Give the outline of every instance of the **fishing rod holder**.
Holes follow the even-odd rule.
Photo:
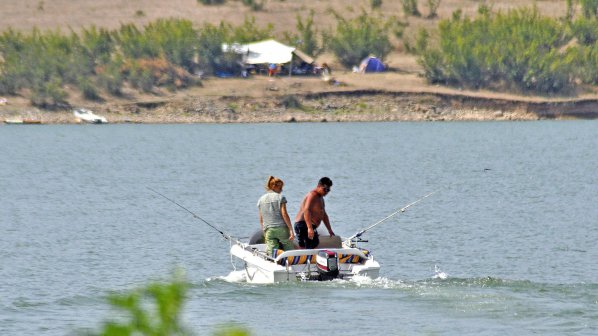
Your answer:
[[[352,237],[354,238],[350,238],[344,241],[344,243],[350,247],[357,247],[357,243],[365,243],[369,242],[369,240],[365,240],[359,237]]]

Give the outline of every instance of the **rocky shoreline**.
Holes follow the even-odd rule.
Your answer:
[[[89,107],[97,113],[104,116],[112,123],[256,123],[279,122],[360,122],[399,121],[483,121],[506,120],[579,119],[594,119],[598,117],[598,100],[592,99],[531,101],[502,99],[443,93],[429,93],[391,92],[376,90],[346,90],[311,93],[291,93],[257,97],[237,95],[211,96],[190,96],[180,99],[170,99],[117,103],[95,104]],[[40,121],[45,124],[68,124],[77,122],[70,109],[53,111],[37,110],[28,111],[25,118]],[[4,120],[16,116],[5,108],[0,114]]]

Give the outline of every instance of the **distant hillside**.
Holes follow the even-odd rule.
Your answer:
[[[29,30],[34,26],[44,29],[77,29],[92,25],[108,28],[117,28],[123,23],[133,23],[142,26],[158,18],[175,17],[188,19],[199,25],[206,22],[217,23],[221,21],[240,22],[248,15],[256,17],[258,23],[274,25],[275,31],[280,32],[293,29],[297,14],[304,16],[311,10],[315,10],[315,23],[321,29],[328,28],[334,21],[329,13],[329,8],[343,15],[358,13],[363,9],[371,11],[371,0],[263,0],[264,9],[260,11],[253,11],[237,0],[228,0],[224,5],[206,6],[195,0],[54,0],[10,0],[2,2],[0,10],[0,31],[11,27],[18,30]],[[411,17],[407,18],[411,27],[433,27],[439,18],[449,17],[456,9],[462,9],[465,15],[474,14],[482,0],[441,0],[438,10],[439,17],[433,20]],[[566,5],[566,0],[504,0],[502,1],[487,1],[496,10],[537,4],[540,11],[544,14],[552,16],[564,16]],[[404,19],[401,0],[382,0],[382,6],[376,10],[387,16],[397,16]],[[418,0],[418,8],[424,17],[428,12],[427,0]]]

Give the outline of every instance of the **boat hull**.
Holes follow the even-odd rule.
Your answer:
[[[231,246],[231,255],[242,261],[245,274],[246,281],[250,283],[255,283],[264,284],[285,282],[308,281],[314,281],[325,280],[318,272],[316,264],[311,262],[295,264],[286,261],[284,266],[279,263],[281,259],[297,260],[301,260],[301,257],[312,256],[315,261],[315,256],[319,251],[324,250],[332,251],[346,256],[351,255],[357,256],[361,261],[358,263],[338,263],[339,275],[335,278],[344,279],[348,279],[358,276],[374,279],[379,277],[380,266],[378,262],[374,260],[372,256],[365,256],[362,252],[357,249],[351,248],[333,248],[306,250],[296,250],[284,252],[274,260],[268,257],[263,253],[264,245],[260,244],[249,245],[249,244],[238,243]]]
[[[91,111],[86,109],[80,108],[79,109],[75,109],[73,113],[75,117],[78,122],[84,122],[92,124],[103,124],[108,123],[107,119],[105,117],[96,115]]]

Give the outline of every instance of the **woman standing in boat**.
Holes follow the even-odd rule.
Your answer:
[[[273,248],[279,248],[279,243],[284,251],[294,249],[293,243],[294,235],[289,216],[286,207],[287,199],[281,194],[284,183],[281,179],[271,176],[267,179],[266,188],[266,192],[259,200],[257,204],[259,211],[260,224],[263,232],[266,244],[266,253],[271,256]]]

